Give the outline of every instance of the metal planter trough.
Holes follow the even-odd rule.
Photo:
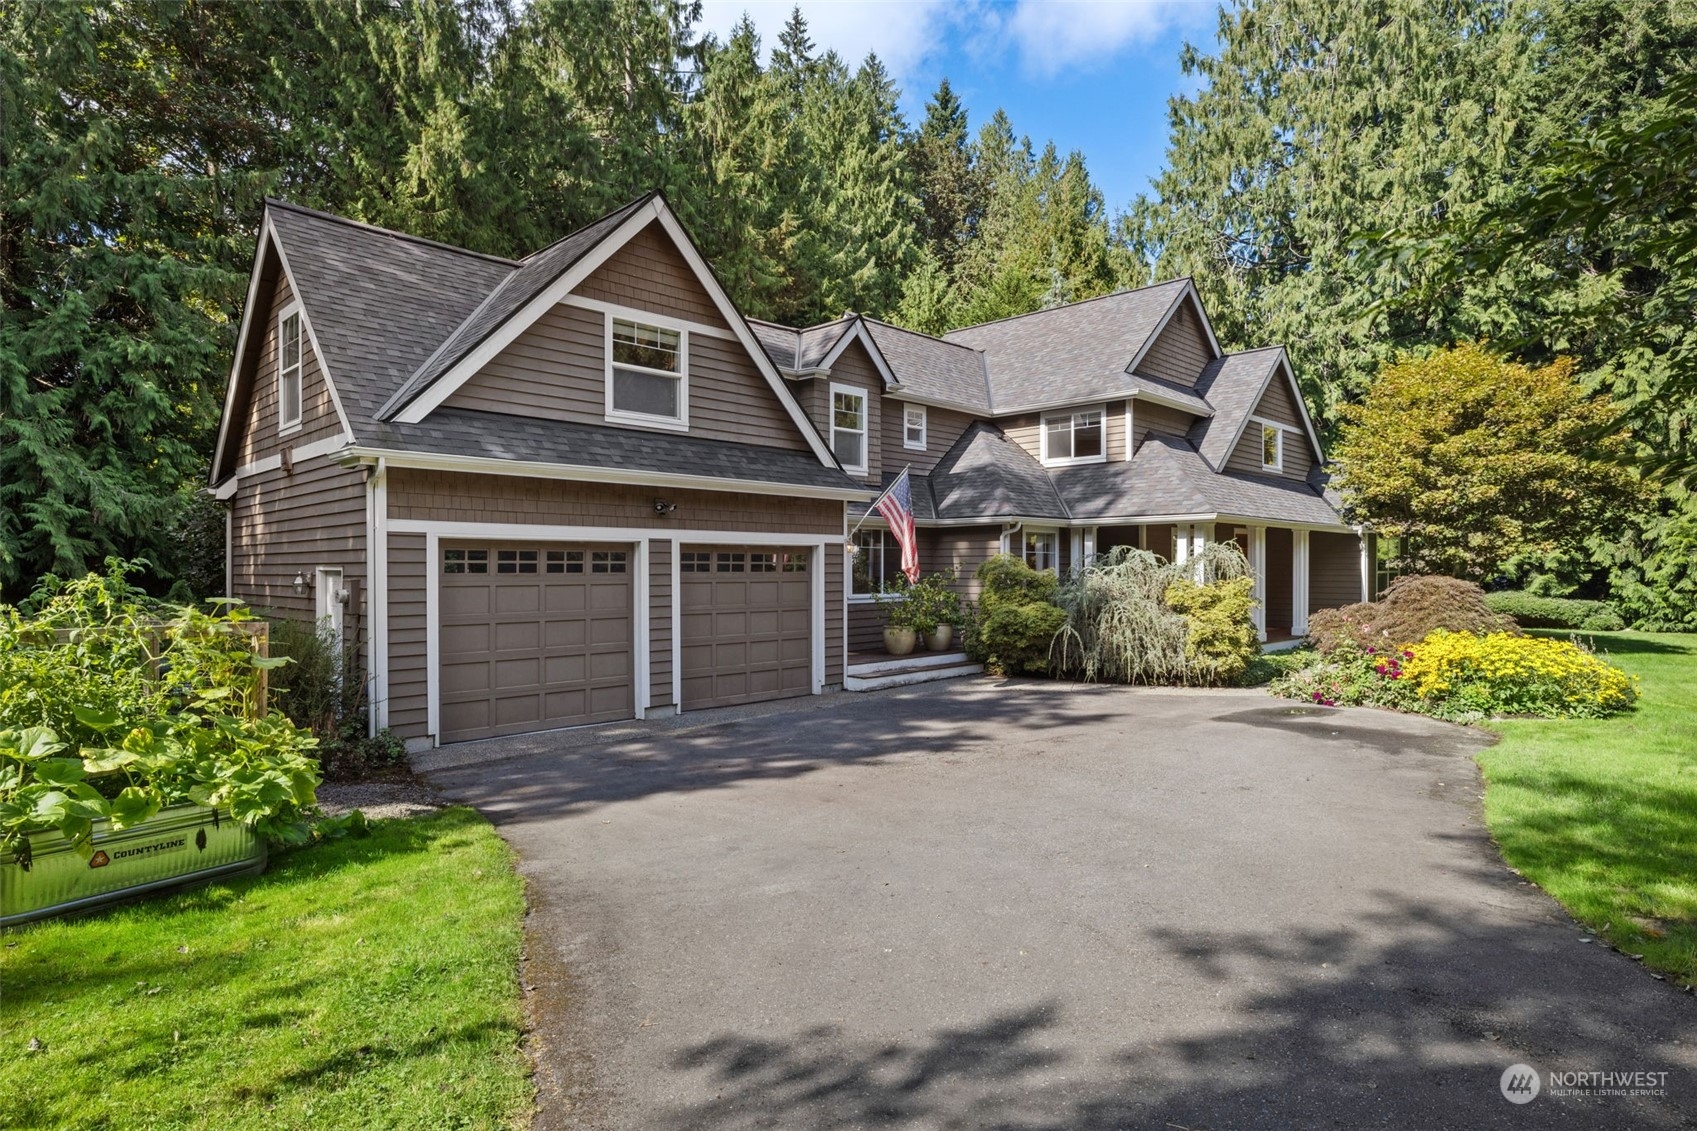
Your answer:
[[[0,928],[127,899],[151,891],[219,877],[263,871],[267,857],[266,843],[246,825],[211,807],[184,805],[165,809],[147,822],[116,832],[104,821],[95,822],[92,857],[85,860],[60,833],[47,831],[29,835],[26,846],[10,860],[0,863]]]

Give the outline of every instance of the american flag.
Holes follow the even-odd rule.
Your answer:
[[[908,470],[904,469],[895,481],[876,504],[876,509],[885,519],[901,548],[901,568],[910,584],[918,582],[920,574],[916,529]]]

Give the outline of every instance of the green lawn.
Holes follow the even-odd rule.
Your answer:
[[[79,919],[42,922],[6,933],[0,954],[0,1127],[95,1129],[210,1128],[494,1128],[526,1126],[531,1093],[519,1044],[523,1020],[516,977],[524,896],[508,849],[486,822],[467,809],[453,809],[418,820],[375,822],[372,835],[294,851],[275,859],[267,874],[206,886]]]
[[[1697,634],[1583,633],[1620,665],[1641,678],[1643,696],[1636,711],[1604,720],[1520,721],[1491,724],[1503,741],[1478,756],[1487,782],[1484,811],[1507,862],[1562,903],[1575,917],[1616,945],[1686,983],[1697,982]]]

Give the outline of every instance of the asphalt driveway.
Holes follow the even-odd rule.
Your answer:
[[[1677,1127],[1697,1125],[1697,1002],[1587,937],[1549,900],[1503,867],[1480,824],[1475,731],[1378,712],[1303,709],[1254,692],[1190,692],[973,681],[800,702],[792,707],[596,737],[577,732],[462,748],[489,760],[434,775],[448,795],[479,805],[518,849],[535,904],[526,971],[535,1018],[543,1128],[959,1128],[1044,1129],[1304,1127]],[[1666,1072],[1661,1095],[1556,1096],[1550,1072]],[[1520,1061],[1543,1072],[1544,1093],[1522,1107],[1499,1093],[1503,1070]]]

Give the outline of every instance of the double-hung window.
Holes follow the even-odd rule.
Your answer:
[[[1042,451],[1043,463],[1051,465],[1102,462],[1105,458],[1103,413],[1099,408],[1068,413],[1044,415],[1042,419]]]
[[[1282,454],[1284,430],[1281,426],[1263,421],[1260,425],[1261,429],[1262,470],[1282,471]]]
[[[278,357],[277,380],[278,424],[280,433],[300,428],[302,421],[302,408],[303,332],[300,308],[296,305],[285,311],[278,321]]]
[[[904,426],[904,448],[922,451],[927,447],[927,411],[925,405],[905,405],[903,418]]]
[[[832,384],[830,388],[831,406],[831,445],[833,453],[846,470],[853,474],[864,474],[867,470],[867,404],[868,396],[866,390],[857,387]]]
[[[683,331],[662,326],[608,316],[608,364],[606,418],[611,421],[678,429],[687,428],[688,414],[687,367],[687,337]]]
[[[856,596],[870,596],[898,589],[903,578],[900,569],[901,551],[893,536],[886,529],[865,529],[855,533],[851,593]]]

